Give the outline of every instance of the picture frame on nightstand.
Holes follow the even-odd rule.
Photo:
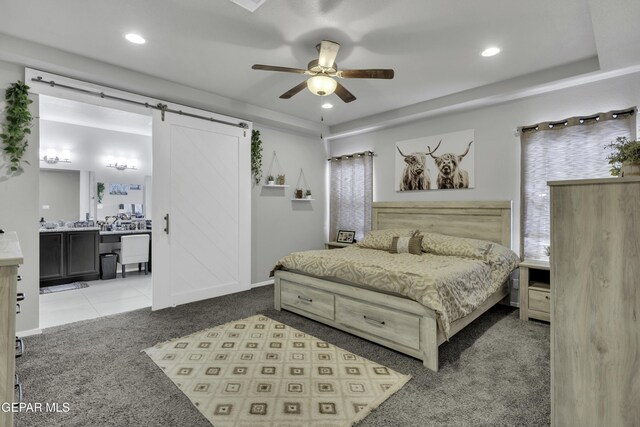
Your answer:
[[[340,243],[344,243],[353,244],[355,241],[355,231],[343,230],[339,230],[337,234],[336,241],[336,242]]]

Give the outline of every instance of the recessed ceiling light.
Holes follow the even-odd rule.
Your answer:
[[[482,51],[481,55],[485,57],[488,57],[496,55],[500,52],[500,49],[497,47],[490,47]]]
[[[147,42],[146,41],[143,37],[138,34],[133,33],[129,33],[125,35],[125,38],[130,42],[136,44],[144,44]]]
[[[332,104],[327,102],[327,103],[322,104],[322,108],[326,109],[330,109],[334,107],[333,106]]]

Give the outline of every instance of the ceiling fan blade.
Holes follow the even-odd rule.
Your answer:
[[[357,98],[351,93],[342,85],[338,82],[337,81],[337,86],[335,92],[335,93],[343,102],[348,103],[353,101]]]
[[[333,67],[338,51],[340,47],[340,44],[332,41],[327,40],[323,40],[319,46],[319,54],[318,65],[325,68],[329,68]]]
[[[363,69],[361,70],[342,70],[337,72],[336,75],[343,78],[361,78],[384,79],[393,79],[394,75],[394,69]]]
[[[301,74],[306,74],[307,70],[296,68],[283,67],[259,64],[254,64],[251,69],[258,70],[270,71],[285,72]]]
[[[280,96],[281,99],[289,99],[307,87],[307,83],[308,82],[304,81],[303,82],[292,88]]]

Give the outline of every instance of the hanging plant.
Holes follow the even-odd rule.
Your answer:
[[[97,185],[97,203],[102,203],[104,193],[105,189],[105,184],[101,182],[98,182]]]
[[[30,127],[33,119],[28,107],[32,102],[29,98],[28,94],[29,88],[25,83],[19,81],[10,85],[5,94],[5,98],[7,105],[5,112],[5,120],[1,137],[4,144],[3,150],[8,155],[10,164],[9,168],[11,172],[17,172],[22,170],[21,163],[28,146],[27,136],[31,133]],[[26,160],[24,163],[29,164]]]
[[[251,171],[256,185],[260,183],[262,175],[261,171],[262,167],[262,154],[263,150],[262,146],[262,142],[260,138],[260,132],[257,130],[252,130],[251,145]]]

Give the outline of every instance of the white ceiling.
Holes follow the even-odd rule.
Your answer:
[[[250,65],[257,63],[305,68],[308,61],[317,57],[314,45],[324,38],[343,44],[336,60],[340,68],[394,68],[396,73],[393,80],[341,80],[358,99],[345,105],[334,94],[330,97],[336,108],[323,112],[326,125],[338,125],[475,89],[483,89],[484,96],[498,95],[513,86],[514,79],[539,84],[547,76],[570,77],[640,64],[640,0],[485,0],[481,1],[421,0],[269,0],[252,13],[229,1],[217,0],[114,0],[98,2],[65,0],[0,0],[0,33],[34,42],[176,82],[281,113],[317,122],[321,115],[320,98],[305,90],[289,100],[278,99],[279,95],[301,82],[305,76],[252,70]],[[139,32],[148,40],[146,45],[132,45],[122,38],[126,32]],[[502,47],[502,53],[493,58],[482,58],[478,53],[490,44]]]

